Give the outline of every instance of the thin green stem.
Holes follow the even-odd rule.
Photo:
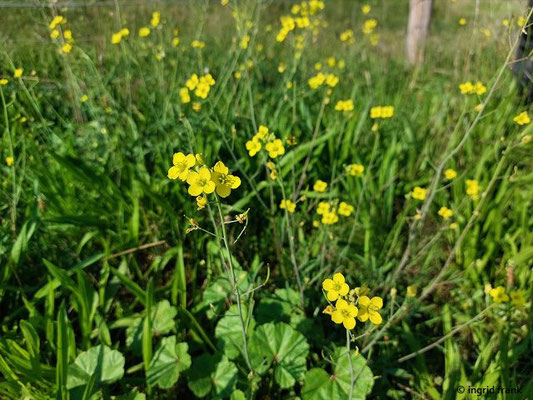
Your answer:
[[[354,373],[353,363],[351,358],[350,339],[350,333],[348,329],[346,329],[346,343],[347,353],[349,361],[350,371],[350,383],[351,381],[349,395],[349,400],[353,400],[353,390],[355,378]]]

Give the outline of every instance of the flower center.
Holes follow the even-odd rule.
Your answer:
[[[341,313],[344,318],[348,318],[350,317],[350,313],[348,309],[345,309],[341,310]]]
[[[198,178],[196,182],[197,185],[203,187],[207,184],[207,180],[203,178]]]
[[[177,163],[176,166],[180,171],[184,171],[187,167],[186,162],[184,161]]]
[[[334,282],[333,286],[333,290],[336,291],[340,291],[341,289],[341,285],[339,283],[335,282]]]

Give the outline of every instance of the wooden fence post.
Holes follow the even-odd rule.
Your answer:
[[[410,9],[408,23],[408,27],[406,48],[408,61],[412,64],[418,63],[423,60],[424,48],[424,43],[428,35],[431,17],[433,0],[410,0]]]

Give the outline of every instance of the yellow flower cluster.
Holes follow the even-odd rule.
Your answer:
[[[373,119],[384,118],[382,119],[391,118],[394,114],[394,107],[392,106],[375,106],[377,107],[372,107],[370,111],[370,117]]]
[[[294,15],[285,15],[280,17],[281,27],[275,39],[279,42],[283,42],[289,33],[298,29],[313,29],[314,34],[318,34],[318,26],[320,26],[320,20],[317,18],[312,18],[315,14],[324,8],[324,2],[321,0],[311,0],[307,1],[304,1],[299,4],[292,5],[291,12]]]
[[[159,11],[155,11],[152,13],[152,17],[150,23],[153,28],[159,27],[158,26],[160,22],[160,13]]]
[[[474,94],[481,95],[485,93],[486,93],[487,89],[482,82],[477,81],[474,85],[472,82],[468,81],[466,82],[459,84],[459,88],[462,94]]]
[[[260,125],[257,133],[253,136],[252,140],[247,141],[245,146],[248,151],[250,156],[252,157],[260,151],[262,147],[262,143],[265,143],[265,148],[270,158],[274,159],[284,154],[285,154],[285,148],[281,139],[276,138],[274,133],[269,131],[268,126]],[[274,171],[275,171],[275,168],[269,168]]]
[[[321,193],[326,191],[328,184],[325,182],[321,180],[317,180],[314,185],[313,188],[314,191],[319,192]]]
[[[530,123],[531,121],[527,111],[523,111],[523,112],[514,117],[513,121],[517,124],[523,126],[521,125],[526,125]]]
[[[438,213],[442,218],[447,219],[451,218],[453,214],[453,211],[450,209],[444,206],[443,206],[439,209]]]
[[[347,171],[349,175],[357,177],[361,177],[363,174],[364,170],[364,166],[360,164],[355,163],[347,166]]]
[[[336,111],[341,111],[346,112],[353,111],[354,109],[354,104],[353,100],[349,99],[345,100],[340,100],[336,103],[335,108]]]
[[[374,31],[377,26],[378,26],[378,22],[376,19],[372,18],[364,21],[362,29],[362,32],[366,35],[371,35]]]
[[[411,197],[418,200],[425,200],[427,192],[427,189],[422,188],[417,186],[417,187],[414,188],[411,193]]]
[[[332,73],[324,74],[323,72],[319,72],[319,73],[312,77],[308,80],[308,83],[311,89],[316,89],[324,84],[325,84],[330,87],[334,87],[338,84],[339,80],[339,77]]]
[[[211,86],[212,86],[216,83],[211,74],[208,73],[200,77],[196,74],[192,74],[185,84],[185,87],[180,88],[179,93],[180,98],[183,103],[189,103],[191,100],[190,92],[194,91],[195,96],[202,99],[206,99],[210,91]]]
[[[467,181],[466,179],[466,185],[467,187],[466,192],[472,199],[473,200],[478,200],[480,191],[481,191],[481,187],[478,182],[477,180],[468,179]]]
[[[447,180],[451,180],[455,178],[457,176],[457,172],[453,169],[449,168],[444,171],[444,175]]]
[[[357,288],[350,290],[349,286],[345,281],[345,277],[340,273],[335,273],[332,279],[324,279],[322,286],[325,292],[327,300],[330,302],[336,301],[335,305],[331,304],[326,307],[323,313],[331,316],[331,320],[337,324],[343,324],[344,328],[348,330],[354,329],[356,325],[356,318],[361,322],[369,321],[376,326],[382,323],[382,318],[378,311],[383,307],[383,302],[382,298],[376,296],[371,298],[367,297],[368,289],[364,288]]]
[[[50,32],[50,37],[53,39],[57,39],[60,35],[60,31],[58,28],[58,26],[66,24],[67,20],[61,15],[56,15],[49,24]],[[61,45],[60,50],[61,53],[66,54],[70,53],[72,50],[74,41],[71,29],[66,29],[62,30],[63,38],[64,43]]]
[[[200,209],[207,203],[205,196],[214,192],[220,197],[225,198],[229,196],[232,189],[236,189],[240,186],[241,182],[240,178],[229,173],[229,170],[222,161],[218,161],[213,168],[209,168],[203,164],[202,158],[198,153],[197,155],[178,152],[173,155],[173,164],[168,171],[167,175],[169,179],[173,180],[178,179],[185,182],[189,185],[188,192],[191,196],[197,197],[197,204]],[[193,170],[196,165],[197,169]]]
[[[118,44],[121,42],[122,38],[129,36],[130,32],[129,29],[125,28],[124,28],[119,31],[115,33],[112,34],[111,39],[111,43],[114,44]]]
[[[318,204],[316,211],[317,214],[322,216],[321,224],[328,225],[333,225],[339,221],[338,215],[341,215],[347,217],[351,215],[354,210],[353,206],[345,202],[341,202],[336,209],[333,203],[323,201]]]
[[[294,213],[296,208],[296,204],[290,200],[282,200],[280,204],[280,208],[282,209],[286,209],[288,213]]]
[[[347,29],[340,34],[339,39],[344,42],[351,44],[355,43],[354,35],[354,31],[351,29]]]

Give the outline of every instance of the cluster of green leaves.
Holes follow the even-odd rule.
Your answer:
[[[505,73],[469,138],[446,167],[457,169],[458,178],[438,185],[434,201],[413,242],[408,242],[410,222],[420,204],[404,196],[415,186],[428,187],[445,150],[459,144],[476,115],[474,108],[483,98],[461,96],[456,87],[464,80],[482,81],[490,88],[517,31],[500,25],[500,20],[523,11],[518,3],[492,4],[476,13],[474,0],[451,7],[435,4],[434,21],[442,34],[429,40],[425,64],[414,71],[404,64],[399,38],[405,27],[407,0],[393,10],[390,2],[369,1],[373,11],[367,18],[360,13],[361,1],[330,0],[324,12],[329,24],[314,41],[306,41],[301,58],[294,58],[293,42],[277,43],[267,25],[279,28],[279,15],[290,13],[290,4],[237,1],[230,4],[253,21],[251,45],[245,50],[221,31],[240,37],[229,9],[205,0],[179,8],[162,7],[162,26],[147,38],[138,38],[135,29],[148,23],[152,9],[124,3],[105,18],[92,9],[62,9],[76,40],[69,57],[58,54],[55,42],[30,43],[37,36],[47,39],[49,14],[32,9],[2,11],[7,34],[1,33],[0,77],[9,77],[9,85],[1,86],[0,249],[0,397],[8,399],[89,399],[254,398],[299,398],[306,400],[348,398],[352,367],[356,378],[352,396],[401,399],[418,394],[432,399],[455,398],[457,385],[521,387],[524,393],[533,391],[531,348],[531,309],[504,304],[486,310],[491,301],[484,291],[485,283],[521,289],[532,298],[531,145],[518,144],[531,129],[517,127],[511,119],[526,107],[520,103],[512,75]],[[231,218],[249,208],[247,229],[228,253],[208,233],[197,230],[186,235],[186,215],[207,228],[213,223],[206,212],[199,212],[183,186],[165,177],[175,151],[201,153],[210,164],[222,159],[244,182],[228,199],[224,212]],[[320,313],[325,304],[320,281],[340,269],[353,287],[365,283],[378,293],[392,285],[397,292],[384,294],[384,324],[403,304],[412,308],[408,316],[382,331],[358,323],[355,332],[360,353],[345,351],[344,330]],[[303,173],[306,178],[294,215],[279,210],[282,191],[265,170],[266,155],[250,158],[244,146],[262,123],[283,139],[294,135],[298,141],[277,164],[285,192],[291,197]],[[190,75],[208,68],[217,82],[199,113],[180,103],[178,91]],[[325,93],[308,89],[307,80],[330,57],[346,60],[339,83],[321,114]],[[357,207],[353,216],[330,228],[312,226],[315,203],[337,197]],[[438,274],[470,220],[470,226],[445,277],[434,293],[420,304],[405,298],[407,284],[422,289]],[[363,41],[349,46],[338,41],[338,32],[351,27],[358,33],[363,19],[378,18],[381,43],[375,48]],[[252,374],[243,356],[243,338],[232,285],[227,278],[224,259],[233,259],[244,315]],[[395,106],[395,116],[373,132],[368,109],[385,103]],[[489,26],[496,33],[488,40],[457,24],[458,16],[479,16],[475,26]],[[465,193],[465,179],[476,179],[487,192],[480,209]],[[459,230],[450,229],[436,213],[441,204],[452,208]],[[333,110],[336,99],[353,98],[357,109],[348,116]],[[356,162],[366,166],[362,179],[343,175],[343,166]],[[132,35],[116,46],[110,44],[111,33],[126,24]],[[443,338],[443,343],[402,363],[397,359]],[[305,287],[303,308],[293,269],[294,255]],[[321,195],[310,190],[316,178],[330,182],[329,192]],[[410,257],[397,281],[392,278],[408,247]],[[190,48],[193,37],[207,41],[203,51]],[[14,67],[25,68],[22,82],[10,78]],[[233,73],[250,60],[254,65],[235,80]],[[243,227],[231,223],[227,234],[235,239]],[[172,47],[173,28],[179,28],[180,46]],[[16,162],[9,167],[2,162],[12,151]],[[280,61],[289,66],[282,75],[277,71]],[[161,45],[166,58],[155,59]]]

